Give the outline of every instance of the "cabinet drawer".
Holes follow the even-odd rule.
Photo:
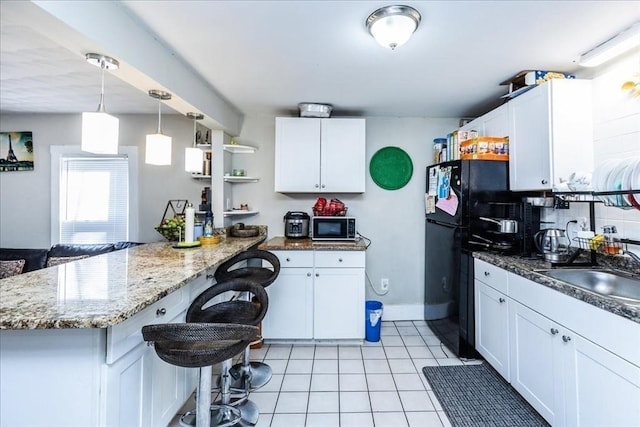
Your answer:
[[[189,292],[188,287],[183,287],[158,301],[132,317],[117,325],[107,328],[107,354],[106,361],[109,365],[140,344],[143,340],[141,330],[144,325],[168,322],[187,308]]]
[[[499,291],[507,295],[508,295],[508,275],[507,271],[481,260],[475,259],[474,264],[474,275],[475,279],[479,280]]]
[[[309,250],[310,251],[270,251],[277,256],[281,264],[281,268],[298,267],[313,267],[313,251]]]
[[[333,268],[338,268],[342,267],[347,268],[354,268],[365,267],[365,251],[315,251],[315,267],[318,268],[328,267]]]

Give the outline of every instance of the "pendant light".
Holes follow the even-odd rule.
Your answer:
[[[417,10],[411,7],[403,5],[393,5],[380,8],[370,14],[366,21],[366,27],[369,32],[380,45],[387,47],[393,50],[397,47],[405,44],[416,30],[421,20],[421,15]]]
[[[205,117],[201,114],[192,112],[186,113],[189,118],[193,119],[193,140],[192,147],[187,147],[185,150],[185,171],[195,173],[203,173],[203,150],[197,148],[196,133],[196,125],[198,120],[201,120]]]
[[[162,101],[171,99],[171,95],[170,93],[158,90],[149,90],[149,96],[158,100],[158,126],[157,133],[153,134],[148,134],[146,137],[145,163],[150,164],[163,166],[166,165],[171,165],[171,145],[172,141],[171,137],[162,134],[161,125],[161,111]]]
[[[101,92],[98,108],[96,112],[82,112],[82,129],[81,150],[84,151],[99,154],[117,154],[118,150],[118,144],[119,122],[117,118],[106,113],[104,105],[104,74],[105,70],[115,70],[119,68],[119,62],[111,57],[95,53],[87,53],[85,57],[87,62],[95,66],[100,67],[102,71]]]

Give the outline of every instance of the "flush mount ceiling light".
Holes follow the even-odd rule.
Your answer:
[[[636,22],[635,24],[606,41],[587,52],[580,57],[579,65],[586,67],[595,67],[604,63],[632,49],[640,46],[640,22]]]
[[[197,136],[196,127],[197,120],[201,120],[205,117],[201,114],[192,112],[186,113],[189,118],[193,119],[193,143],[192,147],[187,147],[185,150],[185,171],[195,173],[203,173],[203,150],[197,147],[196,134]]]
[[[146,136],[146,149],[145,162],[148,164],[164,166],[162,165],[171,165],[171,137],[162,134],[161,125],[161,109],[162,101],[171,99],[171,95],[170,93],[158,90],[149,90],[149,96],[158,100],[158,128],[156,134],[150,134]]]
[[[380,45],[390,48],[393,50],[397,47],[405,44],[416,30],[421,20],[421,16],[419,12],[411,7],[403,5],[384,6],[370,14],[366,21],[366,26],[369,32]]]
[[[82,129],[81,150],[84,151],[99,154],[117,154],[118,150],[118,143],[119,121],[116,117],[107,114],[104,105],[104,74],[105,70],[115,70],[119,68],[119,62],[111,57],[95,53],[87,53],[85,56],[87,62],[93,65],[101,68],[102,72],[100,101],[96,112],[82,112]]]

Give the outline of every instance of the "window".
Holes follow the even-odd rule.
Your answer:
[[[135,173],[133,167],[138,163],[127,153],[116,155],[95,155],[79,152],[67,146],[52,147],[52,244],[57,243],[83,244],[88,243],[111,243],[120,241],[137,240],[137,230],[131,225],[137,223],[137,210],[134,202],[132,210],[132,196],[135,191]]]

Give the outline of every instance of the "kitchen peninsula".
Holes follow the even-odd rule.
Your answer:
[[[223,238],[220,244],[187,249],[173,249],[171,243],[152,243],[89,258],[4,279],[0,283],[0,426],[155,426],[167,424],[195,389],[198,370],[175,367],[163,362],[156,356],[153,348],[144,343],[140,330],[145,324],[183,321],[189,303],[212,283],[210,279],[219,264],[239,253],[257,245],[265,239],[264,235],[252,238]]]

